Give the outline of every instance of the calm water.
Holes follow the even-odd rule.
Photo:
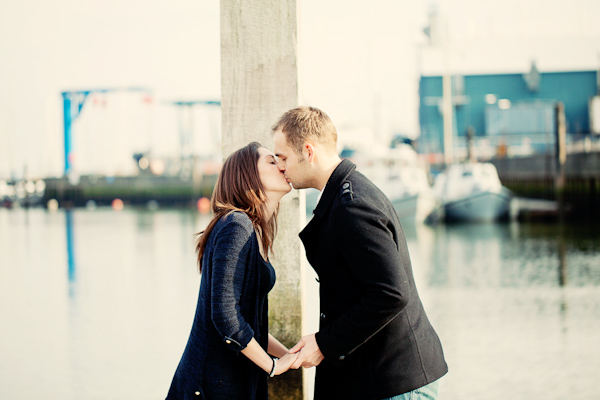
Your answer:
[[[179,211],[113,211],[109,209],[49,212],[42,210],[0,210],[0,399],[163,399],[187,338],[195,306],[199,282],[195,267],[193,233],[201,230],[208,220],[195,213]],[[441,399],[600,399],[597,381],[600,376],[600,231],[599,227],[516,224],[405,227],[417,282],[426,309],[441,338],[451,371],[442,382]]]

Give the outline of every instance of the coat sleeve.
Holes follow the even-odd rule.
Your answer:
[[[407,263],[410,263],[408,254],[401,254],[394,239],[389,218],[380,210],[359,199],[355,199],[336,209],[333,215],[336,229],[332,244],[342,256],[344,264],[348,267],[347,272],[358,282],[362,289],[356,302],[347,312],[328,325],[322,328],[315,336],[322,353],[329,362],[339,365],[345,358],[384,327],[402,311],[408,302],[410,288],[406,273]]]
[[[254,230],[250,221],[233,215],[217,233],[212,261],[211,316],[212,322],[224,341],[232,351],[238,352],[244,350],[254,335],[254,331],[241,314],[240,302],[253,241]]]

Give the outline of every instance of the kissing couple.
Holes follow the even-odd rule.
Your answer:
[[[389,199],[348,160],[341,160],[337,153],[337,130],[327,114],[316,108],[302,106],[287,111],[273,126],[273,152],[257,143],[251,143],[231,154],[224,163],[211,198],[212,219],[204,231],[199,233],[196,247],[201,280],[197,309],[188,342],[175,373],[166,399],[264,400],[268,398],[268,379],[292,369],[316,367],[314,400],[398,400],[437,399],[440,379],[448,370],[439,338],[428,319],[416,288],[405,237],[398,217]],[[294,189],[316,188],[321,192],[313,217],[299,235],[305,247],[307,259],[318,275],[320,287],[320,327],[318,332],[303,337],[290,350],[268,332],[268,294],[275,284],[275,271],[270,262],[276,231],[279,200]]]

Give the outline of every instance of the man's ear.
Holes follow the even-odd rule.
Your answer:
[[[307,142],[304,145],[304,149],[305,149],[307,153],[307,157],[308,161],[312,163],[312,162],[314,159],[314,147],[311,143]]]

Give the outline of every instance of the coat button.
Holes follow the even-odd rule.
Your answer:
[[[342,189],[347,189],[349,187],[349,183],[347,182],[345,183],[344,183],[342,187],[344,188]]]
[[[321,319],[325,319],[326,317],[324,313],[321,313],[320,316]]]
[[[339,361],[344,361],[345,360],[345,356],[343,355],[339,357]]]
[[[227,344],[231,344],[231,339],[230,341],[229,339],[225,341]]]
[[[200,394],[199,390],[198,392],[197,390],[195,393],[196,396],[199,396]]]

